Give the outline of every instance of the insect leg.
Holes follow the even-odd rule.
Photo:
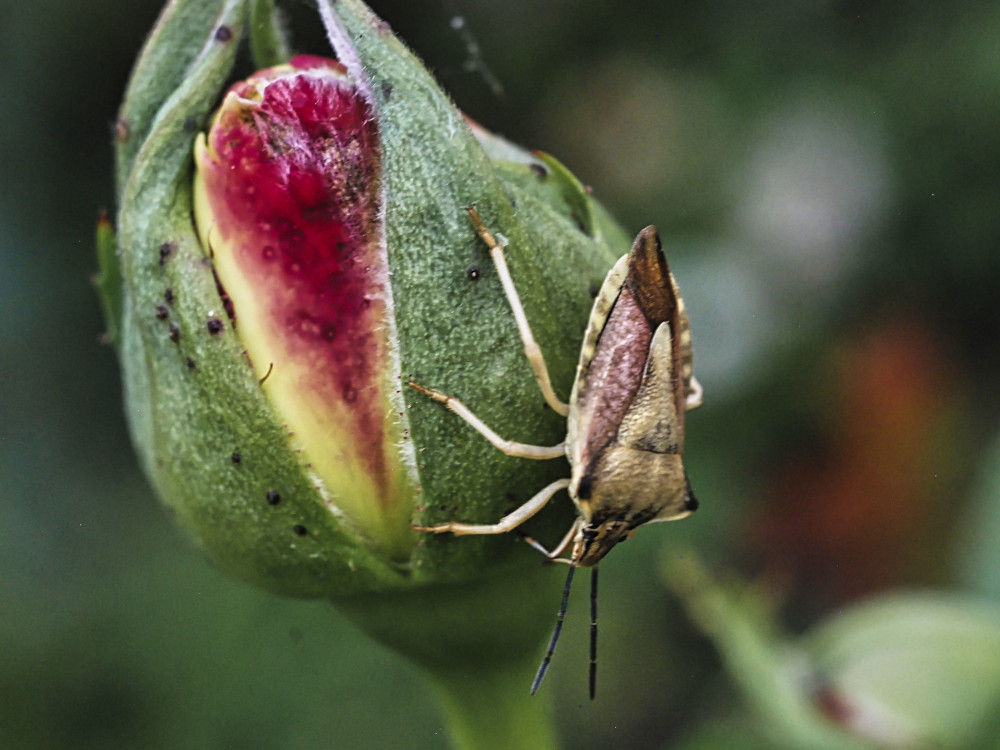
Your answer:
[[[545,656],[541,664],[531,687],[530,694],[535,695],[544,677],[550,663],[560,635],[568,604],[568,600],[572,581],[577,565],[570,565],[569,572],[566,580],[559,610],[557,614],[556,624]]]
[[[547,550],[544,546],[531,537],[523,534],[524,541],[550,559],[557,562],[563,562],[572,564],[572,560],[559,557],[570,545],[574,540],[579,530],[582,520],[578,518],[558,545],[551,551]]]
[[[503,288],[513,313],[524,347],[525,354],[534,373],[545,400],[554,411],[563,416],[568,416],[569,405],[562,402],[554,392],[543,354],[534,338],[505,260],[503,248],[485,226],[474,208],[469,208],[468,212],[480,236],[489,247],[491,257],[496,267]]]
[[[452,522],[434,526],[413,526],[414,530],[437,533],[451,532],[457,535],[488,535],[508,533],[539,512],[547,503],[556,492],[569,486],[571,480],[567,478],[558,480],[547,486],[518,508],[494,524],[487,524],[481,525]]]
[[[554,446],[537,446],[510,441],[502,438],[484,423],[461,402],[455,398],[410,381],[409,386],[435,400],[445,404],[448,408],[481,434],[495,447],[510,456],[540,460],[551,459],[565,456],[565,444],[561,443]]]
[[[685,405],[685,410],[695,409],[702,404],[703,394],[703,389],[699,381],[692,375],[687,391]]]

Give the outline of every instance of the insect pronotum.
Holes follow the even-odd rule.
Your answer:
[[[592,568],[591,613],[590,697],[594,698],[596,680],[597,602],[597,565],[612,547],[630,537],[641,524],[683,519],[699,507],[683,465],[684,412],[701,404],[702,391],[693,374],[689,324],[680,292],[667,264],[656,230],[649,226],[638,234],[630,253],[620,258],[609,272],[595,300],[585,333],[569,403],[562,402],[555,394],[541,350],[534,339],[505,260],[503,248],[485,226],[473,207],[468,211],[478,233],[487,246],[516,321],[525,352],[547,404],[567,420],[567,439],[555,446],[529,445],[502,439],[458,399],[410,381],[409,386],[442,403],[507,455],[533,459],[568,458],[572,476],[551,483],[497,523],[482,525],[453,522],[415,529],[434,533],[495,534],[511,532],[542,509],[557,492],[566,488],[580,515],[555,550],[548,551],[532,539],[528,541],[551,558],[570,565],[551,641],[530,690],[534,695],[544,677],[560,635],[575,568]],[[571,547],[569,559],[559,557]]]

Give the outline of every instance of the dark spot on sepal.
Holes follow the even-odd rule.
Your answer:
[[[231,462],[235,465],[241,464],[242,460],[242,456],[240,452],[234,451],[231,455]]]
[[[275,490],[269,490],[265,496],[266,500],[269,505],[274,506],[279,505],[282,499],[280,493]]]
[[[188,133],[196,133],[200,131],[201,127],[199,121],[194,117],[189,117],[184,120],[183,127],[184,131]]]
[[[383,81],[381,84],[380,89],[383,101],[387,101],[391,98],[393,91],[393,85],[387,81]]]
[[[170,322],[168,335],[171,341],[175,343],[178,343],[180,339],[180,326],[176,321]]]
[[[169,317],[170,313],[169,309],[166,305],[161,303],[156,305],[154,309],[156,318],[161,321],[165,320]]]
[[[163,299],[167,305],[171,305],[174,301],[175,297],[173,289],[171,287],[167,287],[164,292]]]
[[[158,249],[160,266],[164,266],[166,261],[173,253],[175,248],[172,242],[163,242]]]
[[[538,178],[543,180],[547,178],[549,173],[547,168],[542,163],[533,162],[529,165],[531,170]]]
[[[192,370],[196,368],[196,363],[194,359],[190,357],[186,357],[186,364],[188,368]]]
[[[481,275],[481,271],[478,265],[470,265],[466,270],[466,276],[469,280],[474,281],[478,280]]]
[[[305,536],[308,534],[308,530],[305,526],[300,524],[296,524],[293,528],[293,532],[299,536]]]
[[[232,40],[233,36],[232,30],[229,26],[221,25],[216,29],[214,37],[216,41],[226,43]]]
[[[206,322],[206,328],[211,335],[217,335],[222,332],[224,326],[222,321],[216,317],[210,317]]]

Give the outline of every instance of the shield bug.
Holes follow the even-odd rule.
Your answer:
[[[542,352],[534,339],[505,260],[503,249],[472,208],[468,212],[490,253],[517,324],[526,355],[548,405],[568,420],[566,441],[554,446],[536,446],[509,441],[500,437],[458,399],[410,381],[409,386],[442,403],[507,455],[533,459],[568,458],[572,476],[553,482],[495,524],[480,525],[457,522],[415,527],[419,531],[457,534],[498,534],[512,531],[541,510],[558,491],[566,489],[580,514],[560,544],[550,552],[529,538],[529,542],[551,557],[570,565],[552,638],[530,691],[534,694],[542,681],[558,640],[576,567],[592,568],[590,696],[594,698],[596,673],[596,633],[597,565],[613,546],[629,538],[641,524],[683,519],[699,507],[683,465],[684,412],[701,404],[702,390],[693,375],[691,337],[685,307],[654,228],[649,226],[637,235],[631,250],[611,268],[597,295],[585,332],[569,403],[563,403],[554,393]],[[559,558],[569,548],[569,558]]]

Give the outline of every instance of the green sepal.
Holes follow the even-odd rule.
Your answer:
[[[522,189],[574,223],[585,234],[594,237],[593,215],[594,203],[587,190],[571,172],[555,158],[541,151],[529,151],[473,124],[473,132],[480,145],[510,185]]]
[[[566,167],[553,156],[540,151],[535,153],[548,170],[547,180],[558,190],[563,203],[569,210],[572,218],[583,232],[592,237],[595,236],[594,219],[591,208],[593,203],[588,194],[585,187]]]
[[[270,68],[286,62],[291,58],[292,53],[281,12],[276,8],[274,0],[251,0],[248,33],[251,55],[257,69]]]
[[[116,130],[116,185],[120,197],[134,163],[164,105],[185,83],[193,70],[201,68],[205,62],[198,57],[205,52],[205,30],[216,30],[227,24],[239,23],[242,28],[245,0],[171,0],[164,8],[148,38],[132,72],[119,114]],[[191,112],[191,116],[198,118],[188,123],[189,128],[196,131],[200,128],[215,99],[209,96],[208,105],[202,112]],[[229,45],[235,49],[240,35],[236,34]]]
[[[102,337],[105,342],[117,348],[120,344],[123,307],[123,294],[121,269],[114,229],[103,210],[96,226],[95,242],[97,251],[98,271],[92,278],[101,303],[106,325],[106,330]]]

